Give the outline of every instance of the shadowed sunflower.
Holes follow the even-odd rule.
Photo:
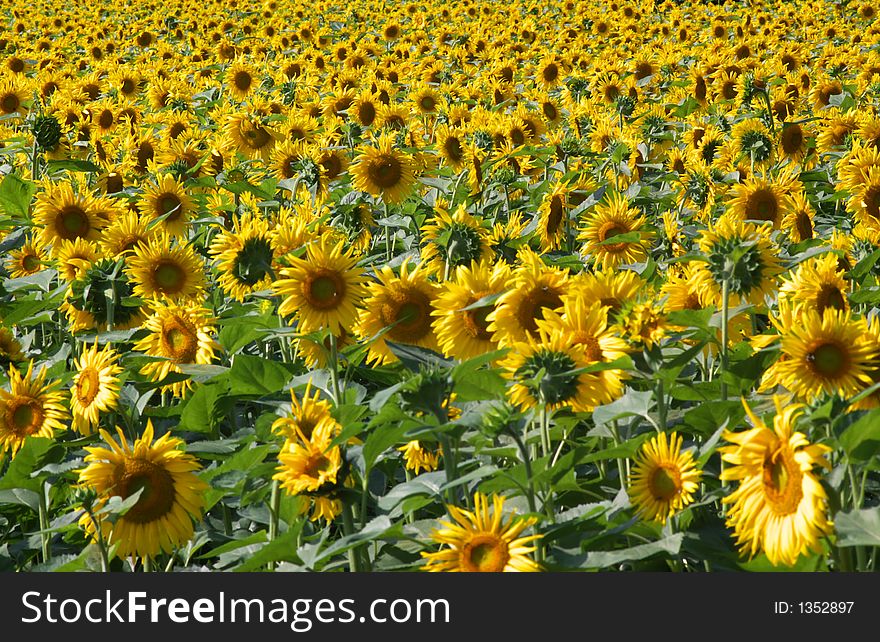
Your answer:
[[[369,350],[368,361],[386,364],[398,361],[385,341],[422,347],[434,350],[438,350],[437,339],[432,329],[431,317],[435,309],[435,300],[437,296],[437,285],[429,281],[421,263],[413,268],[405,262],[401,267],[400,276],[395,275],[390,267],[384,265],[377,274],[379,282],[369,283],[369,297],[365,301],[358,320],[357,332],[362,340],[373,339]]]
[[[148,377],[154,382],[162,382],[170,373],[183,374],[180,364],[210,364],[213,360],[215,351],[221,347],[210,337],[213,331],[212,319],[208,310],[201,307],[168,305],[156,307],[152,315],[144,322],[143,327],[151,333],[136,343],[134,349],[162,359],[147,364],[140,369],[140,373]],[[191,380],[187,379],[182,381],[176,381],[162,386],[162,391],[170,390],[175,397],[183,397],[193,385]]]
[[[437,470],[439,464],[439,460],[441,452],[439,448],[435,451],[431,451],[424,447],[420,441],[416,440],[408,442],[403,446],[396,449],[404,454],[403,455],[406,470],[410,471],[417,476],[421,471],[430,472]]]
[[[156,228],[150,229],[146,220],[142,218],[135,212],[127,212],[121,215],[102,231],[99,242],[99,246],[105,256],[112,256],[131,255],[138,244],[148,242],[157,232]]]
[[[96,341],[91,348],[85,347],[81,356],[73,361],[76,372],[71,389],[71,408],[73,428],[83,435],[90,435],[99,424],[100,413],[114,410],[118,405],[120,382],[118,375],[123,371],[117,364],[118,355],[109,343],[100,352]]]
[[[68,415],[62,403],[64,395],[57,389],[59,382],[45,383],[47,370],[43,366],[36,376],[33,372],[33,361],[29,361],[27,373],[23,377],[21,373],[13,364],[9,370],[9,390],[0,389],[0,453],[11,452],[13,457],[24,444],[28,437],[53,437],[55,432],[64,428],[64,421]]]
[[[823,394],[837,394],[844,398],[852,397],[872,384],[870,372],[876,364],[878,356],[877,348],[870,338],[865,320],[851,318],[848,312],[828,307],[821,314],[811,309],[805,309],[792,317],[790,325],[781,329],[781,357],[763,375],[759,389],[765,392],[780,384],[799,398],[811,403]]]
[[[440,347],[444,354],[462,360],[466,360],[497,349],[498,345],[492,338],[487,317],[495,307],[492,303],[469,308],[484,298],[499,294],[506,288],[510,275],[509,268],[503,263],[492,267],[487,260],[467,267],[461,266],[456,269],[454,279],[444,282],[437,297],[433,314],[436,318],[433,323]]]
[[[59,275],[67,281],[73,281],[83,276],[91,264],[98,259],[97,248],[94,243],[78,237],[74,241],[62,240],[56,253],[56,257]]]
[[[785,197],[789,191],[787,182],[763,178],[750,178],[743,183],[733,188],[732,196],[729,201],[729,211],[735,216],[744,221],[770,222],[774,228],[779,227],[782,220],[786,215],[789,202]]]
[[[542,251],[550,251],[559,249],[566,238],[568,227],[568,197],[569,187],[565,182],[555,184],[544,196],[538,210],[538,233]]]
[[[274,283],[274,290],[284,298],[278,309],[279,315],[296,317],[300,331],[306,333],[325,328],[336,334],[342,329],[349,328],[355,323],[358,307],[366,295],[364,269],[356,267],[357,260],[347,251],[343,251],[343,242],[334,243],[323,236],[320,240],[307,246],[305,258],[289,257],[290,267],[280,269],[281,278]]]
[[[140,491],[138,501],[114,523],[109,518],[100,522],[103,537],[109,548],[116,546],[115,553],[120,557],[154,558],[162,552],[172,553],[191,539],[194,531],[193,519],[199,520],[204,504],[204,492],[209,486],[194,474],[201,467],[195,458],[181,450],[184,441],[167,433],[154,441],[154,428],[149,420],[142,436],[130,445],[121,429],[117,427],[118,443],[106,430],[99,431],[109,448],[101,446],[87,447],[86,468],[79,470],[79,484],[94,490],[99,495],[92,513],[101,509],[113,495],[125,499]],[[93,539],[97,537],[94,523],[89,514],[83,514],[79,523]]]
[[[839,268],[837,255],[830,252],[818,257],[814,257],[800,263],[789,278],[783,278],[779,290],[779,296],[790,301],[793,306],[814,310],[821,315],[826,309],[831,308],[848,313],[850,305],[847,296],[849,286],[845,278],[845,270]]]
[[[496,303],[495,308],[487,317],[490,322],[488,329],[496,343],[503,347],[537,334],[538,330],[537,321],[542,318],[545,309],[556,309],[562,307],[562,297],[568,290],[568,279],[562,270],[545,265],[540,256],[532,251],[523,249],[518,255],[522,264],[515,269],[509,283],[510,289],[501,296]]]
[[[423,569],[430,572],[539,572],[541,567],[528,555],[536,550],[533,543],[542,536],[538,534],[521,537],[522,532],[536,523],[536,519],[512,515],[505,521],[503,517],[504,497],[493,493],[491,500],[483,493],[474,493],[474,512],[447,504],[447,510],[455,523],[440,519],[441,529],[435,529],[432,535],[433,540],[445,548],[433,553],[424,552],[420,553],[427,561]]]
[[[377,146],[364,146],[358,149],[361,153],[350,169],[353,179],[353,184],[356,189],[367,192],[376,197],[381,197],[385,202],[393,204],[402,202],[411,192],[416,184],[415,165],[411,156],[392,148],[393,137],[385,134],[377,142]]]
[[[832,525],[828,518],[827,495],[812,469],[817,466],[831,468],[824,455],[832,449],[824,445],[810,444],[805,435],[794,430],[797,419],[804,413],[804,406],[799,404],[783,405],[783,399],[776,395],[774,400],[776,407],[773,429],[768,428],[752,411],[743,399],[743,404],[755,428],[737,433],[726,431],[723,436],[731,445],[720,448],[722,460],[731,465],[721,471],[720,480],[740,482],[737,489],[721,501],[730,505],[727,515],[727,525],[733,528],[737,546],[751,557],[763,551],[772,564],[794,565],[799,556],[810,551],[821,552],[820,539],[831,532]]]
[[[225,230],[212,242],[209,252],[215,260],[219,274],[218,283],[224,291],[238,301],[243,301],[248,294],[270,289],[276,266],[275,244],[267,220],[253,213],[248,213],[233,220],[233,230]]]
[[[445,124],[438,126],[435,133],[436,147],[438,153],[446,165],[453,169],[453,171],[458,172],[464,169],[466,161],[466,151],[465,132],[457,128],[452,128]]]
[[[195,210],[195,204],[182,183],[170,174],[164,174],[158,178],[156,183],[147,188],[142,197],[141,210],[146,220],[152,225],[157,225],[173,236],[185,236],[187,223]]]
[[[300,436],[310,440],[316,426],[326,420],[332,420],[331,411],[331,405],[326,401],[319,399],[320,391],[315,389],[314,395],[311,395],[311,381],[310,379],[302,396],[302,403],[297,399],[295,391],[291,388],[291,410],[284,416],[280,417],[274,421],[271,428],[274,433],[282,435],[289,440],[295,440]]]
[[[660,433],[652,438],[642,446],[636,458],[629,486],[629,496],[638,516],[643,519],[663,523],[692,502],[694,494],[698,488],[702,473],[696,466],[691,451],[681,452],[682,437],[674,432],[670,434]]]
[[[641,231],[646,221],[635,208],[629,206],[625,196],[613,193],[607,201],[596,206],[594,211],[585,219],[578,238],[583,243],[582,252],[590,256],[595,265],[604,269],[613,269],[622,264],[635,263],[645,259],[650,245],[651,233]]]
[[[786,198],[785,213],[781,222],[781,228],[788,231],[789,237],[792,243],[799,243],[814,238],[814,221],[815,213],[813,208],[802,191],[797,190]]]
[[[282,135],[267,124],[258,116],[254,116],[244,113],[232,114],[227,121],[225,132],[228,138],[239,151],[249,158],[266,160],[272,152],[277,141],[281,139]]]
[[[147,299],[159,298],[179,303],[199,299],[203,296],[204,282],[204,273],[201,261],[191,245],[173,241],[166,231],[146,242],[134,247],[134,255],[129,258],[126,270],[132,284],[135,296]]]
[[[25,356],[22,350],[22,345],[15,337],[11,329],[4,327],[0,327],[0,367],[6,367],[24,360]]]

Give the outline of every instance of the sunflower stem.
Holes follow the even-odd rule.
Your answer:
[[[142,572],[149,573],[153,572],[153,565],[151,557],[144,557],[142,561]]]
[[[95,516],[91,508],[92,507],[83,507],[90,519],[95,530],[97,541],[97,543],[101,557],[101,571],[105,573],[109,571],[109,559],[107,547],[103,534],[103,531],[100,523]]]
[[[658,426],[661,431],[665,431],[667,427],[667,411],[664,386],[663,380],[658,377],[656,385],[656,390],[658,417]]]
[[[350,504],[345,502],[342,509],[343,527],[344,535],[347,537],[353,534],[354,530],[352,510]],[[354,546],[347,551],[350,572],[360,572],[359,557]]]
[[[278,532],[280,505],[280,484],[278,480],[273,480],[271,489],[270,504],[270,517],[268,538],[270,543],[277,539]],[[272,571],[275,567],[274,561],[268,562],[268,570]]]
[[[621,491],[626,491],[626,483],[627,477],[624,460],[620,457],[616,457],[616,461],[620,482]],[[611,430],[614,446],[617,447],[621,445],[621,440],[619,434],[618,423],[616,419],[612,423]]]
[[[49,528],[47,495],[49,488],[48,484],[44,481],[41,485],[39,496],[38,514],[39,520],[39,525],[41,532],[42,556],[44,564],[48,562],[51,556],[50,543],[50,535],[47,531]]]
[[[725,277],[722,282],[722,296],[721,341],[721,354],[720,371],[719,375],[721,380],[720,389],[721,400],[726,402],[728,393],[725,375],[728,367],[728,327],[729,305],[729,278]]]
[[[32,147],[31,164],[32,180],[35,182],[39,180],[40,176],[40,160],[38,143],[35,136]]]
[[[331,384],[335,405],[339,406],[341,402],[341,397],[338,372],[338,356],[337,339],[335,335],[331,330],[329,338],[330,342],[330,372]]]
[[[414,524],[415,518],[414,511],[411,509],[407,509],[405,515],[405,519],[406,523],[410,524]],[[405,476],[406,482],[410,482],[413,478],[412,472],[407,468],[405,466]]]

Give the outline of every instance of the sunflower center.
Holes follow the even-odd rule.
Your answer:
[[[465,311],[461,317],[466,331],[469,335],[478,340],[487,341],[491,340],[491,333],[487,330],[489,323],[487,317],[495,307],[491,305],[488,305]],[[487,291],[474,294],[472,303],[492,293]]]
[[[244,136],[246,144],[253,149],[261,149],[269,144],[272,138],[268,131],[264,128],[260,126],[255,126],[255,127],[248,129],[244,132]]]
[[[311,307],[320,310],[329,310],[337,308],[343,300],[346,292],[346,285],[338,272],[327,269],[322,269],[306,278],[304,295]]]
[[[598,341],[595,336],[582,334],[575,337],[573,342],[584,347],[586,359],[591,362],[597,362],[604,361],[604,356]]]
[[[555,194],[551,199],[547,224],[547,232],[550,234],[554,234],[558,230],[563,218],[564,209],[563,206],[562,198]]]
[[[610,221],[603,224],[598,231],[599,242],[603,242],[618,235],[624,234],[630,231],[625,225],[615,221]],[[604,244],[601,246],[605,251],[613,253],[618,253],[624,250],[627,244],[624,242],[619,243],[614,243]]]
[[[516,316],[521,327],[528,333],[533,334],[537,332],[537,322],[538,318],[543,316],[543,312],[544,308],[555,309],[562,305],[562,301],[557,291],[546,285],[539,285],[528,291],[522,302],[518,307]]]
[[[182,267],[173,261],[167,260],[158,263],[153,271],[153,279],[157,289],[168,294],[174,294],[178,293],[183,289],[186,282],[186,273]]]
[[[804,210],[797,213],[795,221],[796,229],[802,241],[803,240],[813,239],[813,227],[812,222],[808,214]]]
[[[392,326],[388,334],[393,340],[407,343],[418,342],[431,332],[431,319],[430,315],[432,308],[431,302],[427,294],[415,288],[410,288],[397,294],[392,302],[387,303],[382,307],[381,316],[385,325]]]
[[[753,220],[767,221],[776,223],[779,207],[777,200],[773,192],[768,189],[759,189],[749,195],[746,204],[746,217]]]
[[[87,214],[83,209],[76,205],[67,205],[60,211],[59,218],[60,236],[66,240],[72,240],[87,236],[91,228],[89,218]]]
[[[507,543],[496,535],[489,533],[482,533],[474,536],[462,546],[460,554],[460,567],[466,572],[502,572],[509,561],[510,557]]]
[[[80,372],[76,384],[76,393],[78,401],[84,406],[89,406],[97,396],[99,389],[99,376],[97,371],[92,367],[87,367]]]
[[[799,125],[792,125],[784,129],[781,138],[781,146],[785,154],[794,154],[800,150],[804,139],[803,132]]]
[[[863,199],[863,203],[865,210],[872,218],[880,220],[880,188],[876,187],[870,187],[865,193]]]
[[[661,465],[655,470],[651,476],[649,484],[650,490],[655,499],[665,501],[669,501],[675,498],[682,491],[682,481],[678,470],[674,467],[666,465]]]
[[[336,178],[342,171],[342,162],[336,153],[330,152],[323,155],[318,163],[324,170],[329,180]]]
[[[198,338],[196,330],[187,326],[182,320],[175,318],[170,318],[166,322],[161,335],[161,341],[166,355],[178,363],[194,363],[198,349]]]
[[[29,254],[24,256],[21,260],[21,264],[24,269],[29,272],[33,272],[38,270],[41,265],[41,262],[38,256],[31,254]]]
[[[115,486],[116,491],[124,500],[137,492],[142,491],[137,503],[124,515],[123,520],[140,524],[152,522],[168,514],[174,506],[176,494],[173,477],[167,469],[153,462],[138,458],[126,457]]]
[[[21,102],[16,94],[12,93],[4,94],[0,100],[0,108],[5,113],[9,114],[18,111],[21,104]]]
[[[762,476],[765,496],[773,510],[778,514],[785,515],[796,512],[802,496],[801,480],[802,474],[789,449],[781,447],[774,452],[770,453],[765,457]]]
[[[320,474],[327,472],[332,466],[332,462],[322,454],[315,454],[309,457],[304,473],[310,477],[318,479],[322,475]]]
[[[832,308],[842,311],[846,310],[846,304],[844,296],[840,289],[836,286],[832,284],[824,284],[821,289],[817,297],[816,305],[819,313],[823,314],[825,309]]]
[[[19,436],[26,436],[32,434],[38,430],[43,422],[43,413],[41,404],[35,400],[30,399],[14,400],[12,404],[19,403],[14,405],[8,415],[13,433]]]
[[[834,343],[823,343],[818,346],[808,353],[806,359],[811,370],[818,376],[834,380],[849,370],[849,359],[846,350]]]
[[[450,136],[444,143],[443,147],[447,157],[453,162],[458,163],[462,161],[464,157],[464,153],[461,145],[461,141],[456,137]]]
[[[159,216],[163,216],[167,215],[166,221],[175,221],[181,214],[181,202],[177,195],[170,193],[163,193],[157,199],[157,204]]]
[[[401,164],[394,156],[387,154],[382,154],[375,162],[371,163],[368,169],[368,174],[372,182],[383,189],[388,189],[393,187],[399,183],[402,177],[402,169]]]
[[[233,82],[236,88],[241,91],[247,91],[251,87],[252,83],[252,77],[248,72],[244,71],[238,71],[234,76]]]

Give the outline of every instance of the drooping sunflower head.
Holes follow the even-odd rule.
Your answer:
[[[279,480],[282,488],[292,495],[324,493],[334,490],[343,480],[343,460],[340,446],[329,445],[340,429],[338,422],[331,419],[325,419],[319,422],[308,439],[301,436],[296,439],[287,441],[278,456],[280,466],[273,478]]]
[[[155,440],[153,425],[149,420],[142,436],[130,444],[121,429],[117,427],[118,441],[106,431],[100,430],[106,446],[87,447],[86,467],[78,471],[80,484],[95,491],[99,497],[91,511],[96,514],[113,495],[126,499],[139,492],[138,502],[114,523],[108,519],[99,520],[103,536],[109,547],[116,545],[116,555],[123,557],[153,558],[162,553],[171,553],[191,539],[194,531],[193,520],[200,519],[207,484],[198,478],[196,473],[201,467],[195,458],[182,450],[183,440],[166,434]],[[94,522],[86,513],[80,520],[80,525],[93,537],[97,537]]]
[[[721,501],[730,505],[727,515],[727,524],[733,528],[737,546],[751,557],[762,551],[773,565],[794,565],[798,557],[808,552],[821,550],[820,539],[831,532],[832,525],[828,518],[827,495],[813,469],[817,466],[831,468],[824,456],[831,448],[820,444],[811,444],[803,433],[794,431],[796,420],[804,413],[804,405],[787,403],[778,396],[773,398],[777,409],[772,430],[742,400],[754,428],[740,432],[725,431],[724,437],[731,445],[720,448],[722,460],[731,465],[722,470],[721,481],[738,481],[738,487]]]
[[[540,534],[519,537],[523,532],[536,523],[536,519],[511,515],[508,520],[503,518],[504,496],[494,495],[490,498],[481,493],[474,493],[474,511],[468,511],[448,504],[447,509],[453,521],[440,520],[441,528],[434,531],[432,539],[443,547],[437,552],[421,552],[422,556],[427,560],[424,570],[431,572],[536,572],[542,569],[529,555],[535,550],[533,543],[540,538]]]
[[[690,451],[682,451],[682,437],[676,433],[667,434],[662,432],[653,437],[642,446],[636,458],[629,485],[629,495],[638,515],[643,519],[663,523],[691,503],[698,488],[702,473],[697,466]]]
[[[815,213],[814,209],[807,199],[804,191],[798,190],[786,197],[787,202],[784,208],[785,214],[780,224],[782,229],[788,231],[791,242],[798,243],[814,238],[815,218]]]
[[[343,242],[335,242],[326,236],[307,246],[305,258],[293,257],[289,259],[290,267],[280,269],[281,278],[274,283],[274,290],[284,298],[279,308],[279,314],[296,317],[301,332],[309,332],[328,327],[334,333],[353,327],[357,313],[357,308],[366,296],[364,269],[356,266],[357,260],[350,252],[343,249]]]

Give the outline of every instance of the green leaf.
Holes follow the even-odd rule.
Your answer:
[[[47,164],[49,173],[66,170],[76,172],[100,172],[101,168],[97,165],[89,161],[65,159],[66,160],[49,160]]]
[[[880,452],[880,409],[873,409],[844,430],[838,439],[841,445],[849,457],[857,461],[867,461]]]
[[[247,473],[260,464],[273,449],[273,445],[261,445],[253,447],[245,447],[218,466],[201,473],[200,477],[205,481],[210,482],[217,477],[233,471],[242,473],[237,483],[230,488],[221,488],[213,487],[207,490],[205,496],[206,510],[210,509],[223,497],[227,495],[236,495],[239,488],[247,478]]]
[[[382,538],[393,536],[399,537],[403,535],[401,524],[394,525],[388,517],[383,515],[373,519],[359,532],[340,538],[316,556],[312,562],[313,565],[342,553],[360,544]]]
[[[228,375],[229,393],[233,395],[250,395],[265,396],[281,391],[294,375],[294,369],[288,365],[254,356],[242,354],[236,354]]]
[[[396,343],[388,341],[385,343],[391,351],[401,362],[406,368],[414,372],[418,372],[422,366],[443,367],[451,367],[453,362],[446,359],[440,354],[430,350],[416,346]]]
[[[297,520],[288,530],[277,536],[275,540],[266,543],[247,555],[243,561],[229,570],[237,572],[246,572],[255,571],[264,567],[271,562],[285,561],[296,562],[300,561],[296,553],[296,544],[299,533],[303,529],[304,520]]]
[[[30,205],[36,190],[36,186],[33,182],[22,179],[14,174],[8,174],[0,184],[0,211],[15,217],[27,218]]]
[[[833,519],[838,537],[836,544],[840,547],[859,546],[880,546],[880,506],[867,509],[855,510],[848,513],[837,513]]]
[[[229,386],[224,377],[209,381],[196,388],[195,392],[185,401],[181,412],[180,419],[177,429],[182,431],[203,432],[211,432],[221,419],[220,408],[220,401],[225,398],[229,391]]]
[[[635,415],[649,418],[649,411],[653,404],[653,391],[638,391],[629,389],[623,396],[611,403],[596,408],[593,412],[593,420],[596,425],[605,424],[622,417]]]
[[[56,445],[53,439],[38,437],[29,437],[10,463],[6,472],[0,480],[0,489],[26,489],[38,494],[41,490],[42,479],[30,477],[32,473],[42,467],[49,457],[51,449]]]
[[[609,568],[625,562],[642,560],[657,554],[664,554],[673,556],[679,553],[684,535],[680,533],[676,533],[659,541],[635,546],[623,549],[611,551],[590,551],[580,558],[578,566],[582,568]]]
[[[363,455],[366,469],[369,470],[381,454],[390,447],[398,443],[405,441],[404,435],[413,427],[407,423],[393,424],[384,423],[371,430],[363,446]]]
[[[39,493],[31,490],[20,488],[12,488],[7,490],[0,490],[0,504],[17,504],[26,506],[30,508],[35,512],[39,510]]]

